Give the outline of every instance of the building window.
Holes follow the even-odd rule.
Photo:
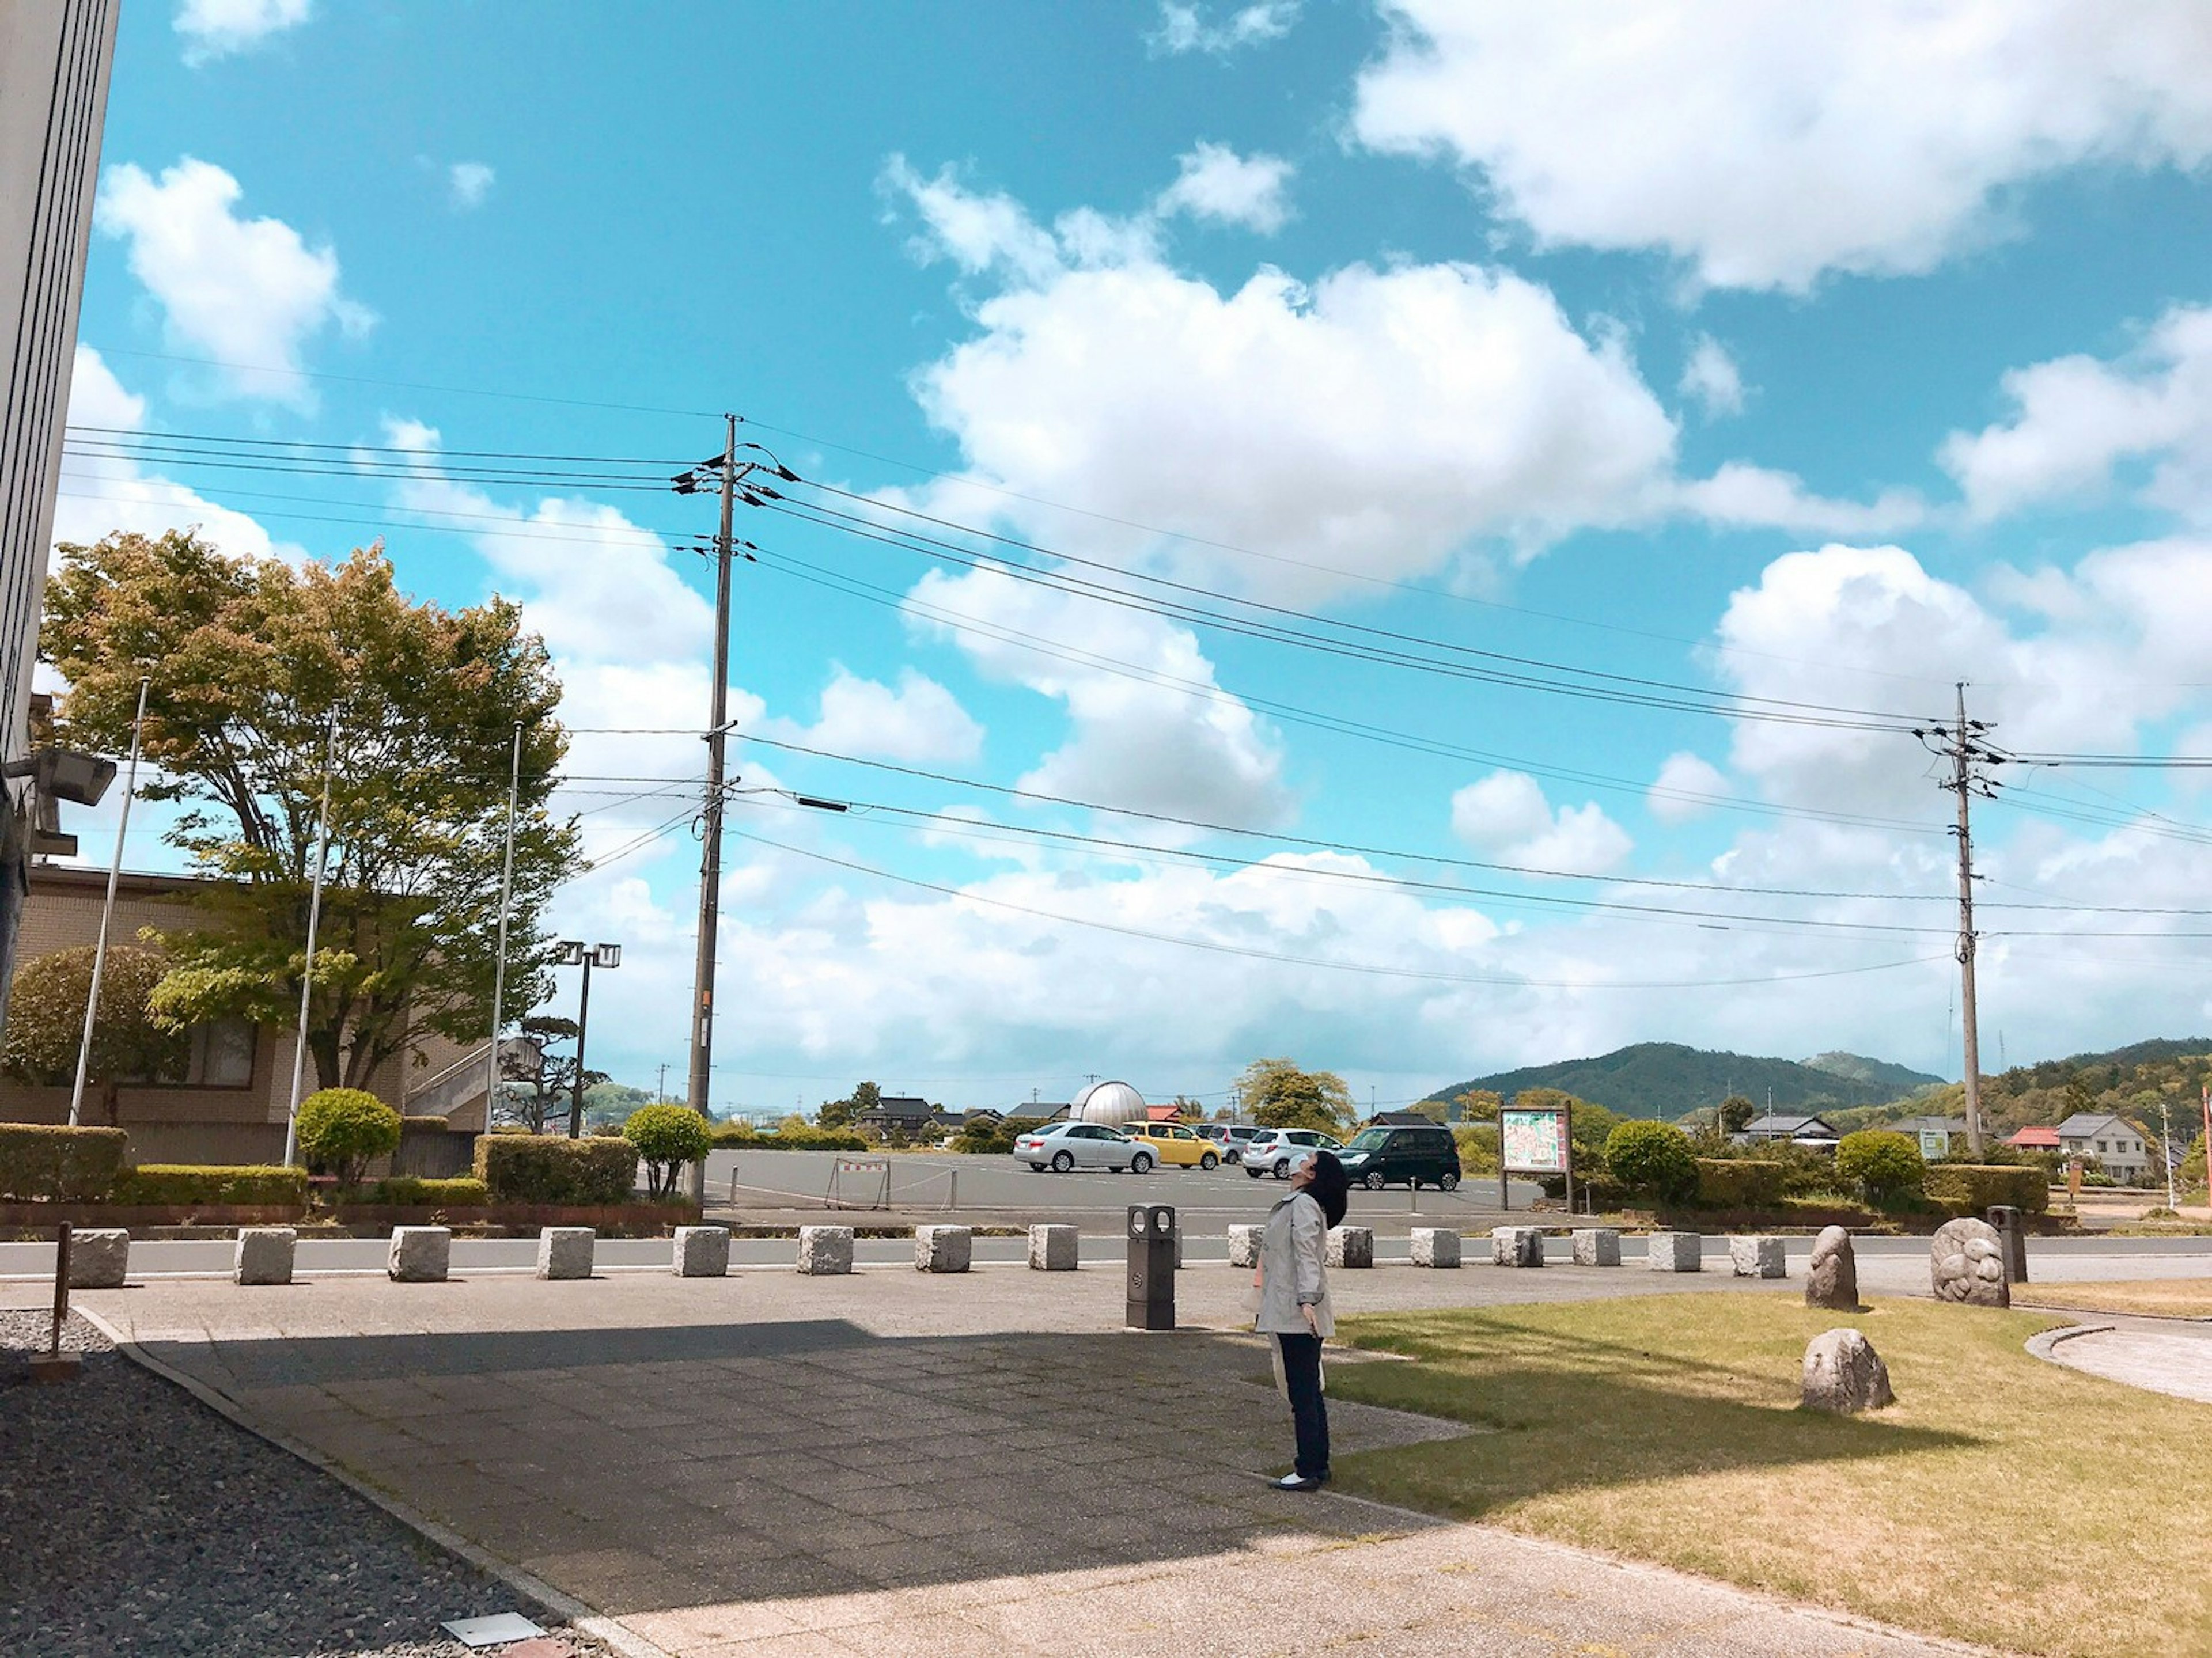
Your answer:
[[[251,1021],[230,1018],[191,1028],[191,1054],[185,1082],[189,1085],[210,1087],[247,1087],[252,1081],[258,1027]]]

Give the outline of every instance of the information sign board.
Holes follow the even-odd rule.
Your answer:
[[[1508,1109],[1501,1114],[1502,1168],[1516,1174],[1565,1175],[1568,1172],[1569,1128],[1567,1113],[1555,1109]]]

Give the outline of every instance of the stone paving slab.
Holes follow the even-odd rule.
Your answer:
[[[500,1277],[416,1286],[345,1278],[263,1292],[193,1279],[85,1295],[95,1313],[264,1424],[681,1658],[828,1652],[1267,1653],[1358,1643],[1378,1651],[1550,1655],[1578,1650],[1899,1658],[1957,1649],[1863,1627],[1703,1582],[1343,1497],[1282,1496],[1263,1483],[1287,1461],[1289,1426],[1260,1339],[1236,1330],[1246,1275],[1222,1266],[1181,1274],[1177,1297],[1191,1328],[1159,1335],[1122,1331],[1120,1272],[1034,1273],[1015,1266],[933,1278],[903,1267],[822,1279],[756,1272],[719,1280],[636,1277],[565,1284]],[[1397,1266],[1351,1276],[1337,1288],[1340,1311],[1650,1293],[1650,1275],[1563,1266],[1534,1275],[1479,1267],[1443,1276]],[[1331,1412],[1344,1452],[1460,1435],[1462,1425],[1338,1401]],[[1698,1293],[1789,1293],[1792,1286],[1706,1277]],[[1342,1352],[1335,1363],[1395,1362]]]

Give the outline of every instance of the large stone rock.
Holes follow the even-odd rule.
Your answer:
[[[803,1275],[845,1275],[853,1272],[854,1256],[854,1229],[842,1225],[805,1225],[799,1230],[796,1270]]]
[[[234,1281],[240,1285],[287,1285],[293,1281],[297,1232],[293,1227],[240,1227],[234,1255]]]
[[[1374,1242],[1372,1229],[1360,1226],[1340,1225],[1328,1231],[1327,1246],[1327,1266],[1345,1269],[1367,1269],[1374,1266]]]
[[[125,1229],[75,1229],[72,1235],[69,1278],[70,1289],[122,1288],[126,1279],[131,1234]]]
[[[1780,1278],[1786,1277],[1786,1259],[1784,1239],[1773,1236],[1730,1236],[1729,1242],[1733,1276],[1740,1278]]]
[[[1698,1233],[1675,1231],[1656,1231],[1649,1236],[1647,1265],[1650,1270],[1670,1272],[1697,1272],[1702,1271],[1702,1237]]]
[[[727,1227],[702,1225],[678,1227],[674,1230],[671,1271],[674,1275],[687,1278],[720,1278],[727,1276],[730,1254],[731,1234]]]
[[[443,1282],[447,1278],[450,1258],[451,1231],[448,1228],[431,1226],[395,1226],[391,1236],[387,1272],[393,1282]]]
[[[541,1228],[537,1259],[536,1275],[542,1279],[588,1279],[592,1274],[596,1236],[592,1229],[581,1227],[548,1227]]]
[[[1805,1293],[1805,1303],[1811,1308],[1851,1312],[1862,1311],[1858,1293],[1854,1248],[1849,1232],[1840,1225],[1830,1225],[1818,1234],[1810,1256]]]
[[[1931,1288],[1937,1300],[1974,1305],[2002,1308],[2010,1305],[2009,1286],[2006,1278],[2003,1242],[1996,1230],[1984,1220],[1960,1218],[1947,1223],[1936,1232],[1931,1245]]]
[[[1454,1270],[1462,1265],[1462,1241],[1461,1233],[1455,1228],[1413,1228],[1410,1233],[1410,1260],[1413,1266]]]
[[[1079,1265],[1079,1231],[1074,1224],[1031,1224],[1028,1235],[1028,1265],[1031,1269],[1042,1271],[1075,1271]]]
[[[1492,1260],[1494,1265],[1508,1267],[1541,1267],[1545,1262],[1542,1230],[1537,1227],[1522,1225],[1502,1225],[1492,1230]]]
[[[1574,1265],[1586,1266],[1618,1266],[1621,1265],[1620,1238],[1617,1228],[1589,1228],[1575,1230],[1571,1234],[1572,1255]]]
[[[1263,1227],[1256,1224],[1231,1224],[1227,1230],[1230,1264],[1234,1267],[1256,1267],[1259,1262]]]
[[[1849,1414],[1883,1407],[1895,1402],[1887,1367],[1861,1331],[1847,1327],[1832,1329],[1816,1336],[1808,1346],[1803,1361],[1801,1403],[1804,1408]]]
[[[919,1225],[915,1230],[915,1264],[917,1270],[928,1272],[966,1272],[971,1268],[973,1230],[966,1225]]]

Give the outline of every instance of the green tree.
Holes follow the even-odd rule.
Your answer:
[[[96,1086],[99,1119],[112,1127],[118,1121],[118,1091],[122,1082],[180,1078],[189,1057],[189,1037],[155,1021],[149,999],[167,970],[167,961],[157,950],[111,944],[103,968],[100,1000],[90,1054],[88,1085]],[[0,1072],[27,1084],[68,1084],[75,1081],[95,950],[84,945],[27,960],[16,972],[0,1046]]]
[[[1487,1090],[1470,1090],[1455,1096],[1453,1102],[1459,1107],[1459,1121],[1465,1123],[1496,1123],[1504,1107],[1503,1096],[1495,1091]]]
[[[843,1100],[823,1102],[817,1120],[823,1128],[843,1128],[851,1127],[860,1112],[876,1109],[880,1104],[880,1090],[873,1081],[863,1081],[857,1084],[850,1096]]]
[[[1756,1114],[1756,1108],[1752,1099],[1739,1094],[1731,1094],[1721,1102],[1717,1110],[1717,1126],[1723,1134],[1730,1135],[1745,1132]]]
[[[297,1145],[310,1167],[326,1169],[336,1176],[342,1189],[359,1186],[369,1162],[398,1148],[402,1127],[400,1114],[372,1094],[355,1089],[333,1088],[318,1090],[301,1102],[296,1122]]]
[[[1243,1113],[1257,1125],[1272,1127],[1304,1127],[1340,1135],[1354,1112],[1348,1089],[1342,1078],[1332,1072],[1302,1072],[1291,1059],[1259,1059],[1249,1065],[1236,1084],[1237,1097]]]
[[[1875,1200],[1919,1193],[1926,1175],[1926,1166],[1920,1148],[1912,1137],[1894,1131],[1863,1130],[1843,1136],[1834,1154],[1834,1167],[1839,1179],[1857,1184]]]
[[[157,778],[143,793],[185,807],[165,836],[210,884],[197,896],[207,925],[167,939],[172,967],[150,999],[155,1015],[178,1026],[235,1017],[283,1026],[295,1018],[303,974],[313,980],[307,1043],[323,1084],[359,1086],[424,1028],[470,1042],[488,1027],[513,734],[524,732],[506,1010],[517,1017],[550,993],[540,914],[556,884],[578,867],[578,835],[546,812],[567,737],[553,717],[561,695],[541,640],[523,629],[519,607],[503,599],[452,611],[399,592],[380,544],[331,566],[229,556],[191,533],[155,537],[118,533],[93,546],[66,545],[46,592],[40,652],[68,683],[57,740],[112,753],[128,746],[139,679],[150,679],[144,753]],[[331,768],[329,874],[314,963],[305,961],[305,938],[327,726],[333,708],[341,715],[336,764]]]
[[[631,1114],[623,1127],[622,1136],[635,1146],[647,1171],[649,1196],[656,1201],[672,1194],[678,1169],[687,1163],[704,1159],[711,1145],[710,1130],[704,1118],[691,1108],[670,1104],[647,1105]]]
[[[560,1017],[532,1015],[520,1020],[520,1029],[528,1044],[517,1043],[502,1052],[501,1068],[505,1079],[494,1111],[496,1121],[518,1125],[537,1135],[567,1127],[574,1110],[577,1063],[575,1054],[557,1051],[565,1044],[574,1042],[579,1032],[576,1022]],[[587,1069],[583,1075],[587,1121],[593,1091],[607,1084],[606,1073]]]
[[[1606,1171],[1615,1182],[1629,1191],[1667,1203],[1684,1202],[1696,1192],[1697,1172],[1694,1152],[1689,1137],[1672,1124],[1644,1121],[1621,1121],[1609,1132],[1605,1146]]]

